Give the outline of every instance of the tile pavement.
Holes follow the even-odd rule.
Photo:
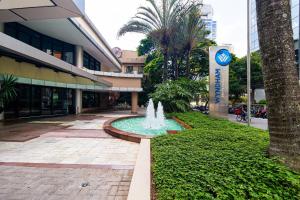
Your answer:
[[[0,166],[0,199],[7,200],[22,200],[27,199],[38,200],[42,199],[53,200],[59,199],[64,200],[72,200],[117,199],[126,199],[128,194],[132,174],[132,170],[95,169],[75,169],[61,168],[57,169],[47,168],[22,167]],[[87,184],[85,188],[83,184]]]
[[[22,122],[15,125],[12,123],[0,125],[0,199],[10,200],[11,199],[17,200],[38,199],[54,200],[69,199],[75,200],[94,199],[127,199],[128,192],[136,159],[139,148],[139,144],[134,143],[114,138],[104,132],[102,128],[102,124],[111,117],[116,117],[127,114],[126,113],[109,113],[92,115],[72,116],[38,120],[40,121]],[[82,183],[87,183],[87,187],[82,187]],[[18,141],[16,142],[5,142],[7,141]]]

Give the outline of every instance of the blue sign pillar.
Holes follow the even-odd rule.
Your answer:
[[[209,109],[210,115],[218,117],[227,117],[228,112],[229,90],[229,65],[232,60],[232,57],[230,52],[230,48],[226,46],[214,46],[210,47],[209,58],[210,62],[209,77],[210,83],[209,92],[210,96],[209,103]]]

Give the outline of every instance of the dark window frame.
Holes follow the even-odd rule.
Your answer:
[[[101,71],[101,62],[99,61],[95,58],[89,54],[85,51],[84,50],[83,59],[83,66],[88,69],[91,70],[97,71]]]
[[[33,30],[25,26],[15,22],[8,22],[10,23],[5,23],[4,28],[4,33],[27,44],[38,49],[47,53],[50,55],[54,56],[54,51],[56,47],[55,44],[58,44],[63,47],[61,47],[61,58],[59,59],[64,60],[64,61],[73,65],[75,64],[75,45],[71,44],[65,42],[48,36]],[[25,35],[29,36],[29,38],[27,42],[20,39],[23,36],[27,36]],[[63,56],[67,53],[72,53],[72,56],[68,56],[73,58],[67,60],[67,56]],[[39,38],[39,45],[36,45],[33,43],[34,39]],[[64,52],[64,46],[68,46],[68,50]],[[47,52],[47,50],[51,51],[52,52]],[[47,40],[48,44],[46,42]]]

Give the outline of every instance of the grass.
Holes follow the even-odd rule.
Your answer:
[[[267,158],[266,152],[269,142],[269,137],[267,132],[261,130],[230,122],[226,120],[215,119],[201,114],[192,112],[193,113],[173,114],[194,128],[191,130],[187,130],[177,135],[168,135],[155,138],[151,141],[153,161],[152,166],[153,176],[156,192],[156,198],[160,200],[182,199],[186,200],[193,199],[287,199],[300,199],[300,175],[277,162],[276,158]]]

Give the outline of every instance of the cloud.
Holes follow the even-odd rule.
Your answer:
[[[143,34],[130,33],[118,39],[116,36],[118,31],[130,18],[134,16],[139,6],[147,2],[144,0],[111,0],[107,1],[91,0],[86,0],[86,12],[111,46],[112,47],[118,46],[123,49],[135,50],[138,45],[140,40],[144,38]],[[217,20],[217,40],[218,44],[232,44],[235,52],[239,56],[244,56],[246,53],[246,39],[247,35],[246,28],[246,1],[238,0],[204,0],[204,3],[211,4],[214,10],[214,19]]]

